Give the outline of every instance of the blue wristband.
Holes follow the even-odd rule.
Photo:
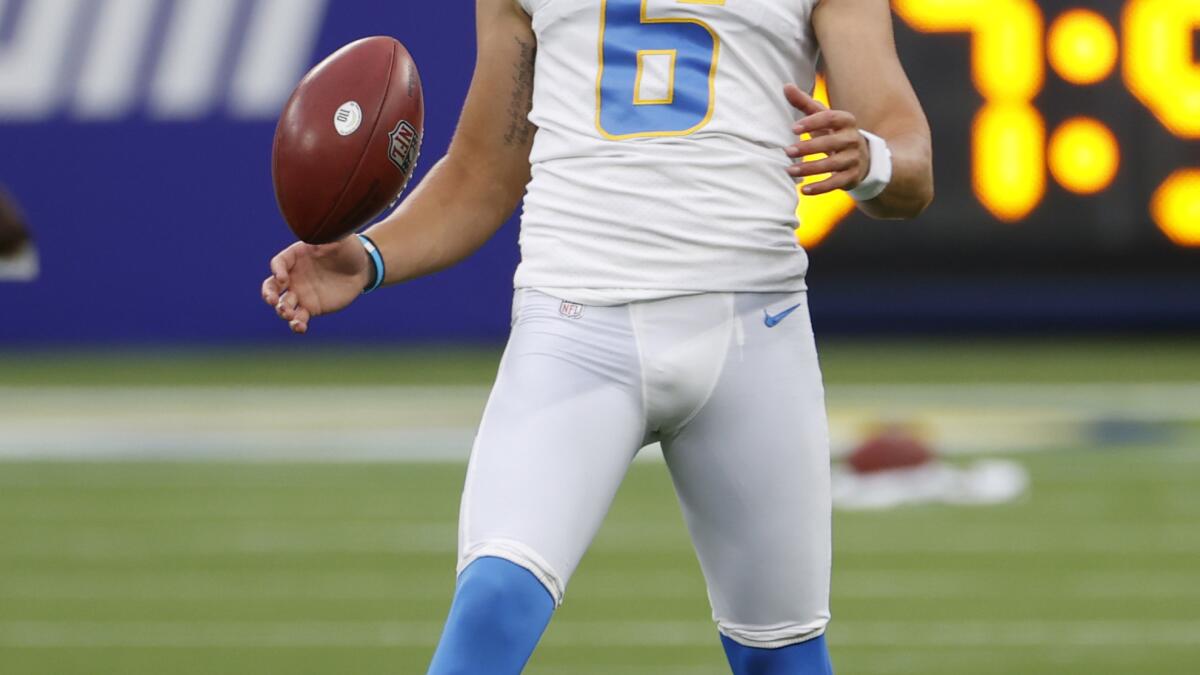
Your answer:
[[[382,284],[386,276],[385,265],[382,255],[377,246],[370,238],[362,234],[358,234],[357,236],[367,253],[372,265],[372,275],[362,292],[366,294],[378,289]]]

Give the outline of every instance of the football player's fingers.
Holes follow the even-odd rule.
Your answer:
[[[274,276],[270,276],[265,279],[262,285],[261,292],[263,300],[269,305],[274,305],[278,302],[279,296],[279,290]]]
[[[797,163],[789,167],[788,172],[794,177],[805,177],[845,171],[857,165],[857,159],[847,154],[835,154],[822,159]]]
[[[292,292],[284,292],[280,296],[276,306],[277,313],[282,319],[289,320],[293,317],[296,310],[299,304],[297,294]]]
[[[296,312],[294,316],[289,322],[289,327],[295,334],[305,334],[308,330],[308,326],[311,316],[306,310],[301,307]]]
[[[281,302],[283,302],[293,316],[303,304],[301,294],[291,291],[281,297]]]
[[[270,265],[271,271],[277,282],[277,286],[280,292],[287,291],[289,284],[289,273],[290,269],[294,263],[294,254],[288,249],[272,258]]]
[[[832,133],[831,129],[824,128],[822,129],[804,130],[798,122],[793,128],[793,131],[796,136],[803,138],[813,138],[823,136]]]
[[[290,309],[295,310],[300,304],[300,295],[292,290],[281,295],[280,302],[282,303]]]
[[[832,174],[829,178],[815,183],[804,185],[801,191],[808,196],[814,196],[823,194],[846,188],[855,180],[852,172],[843,171]]]
[[[825,110],[806,117],[795,124],[793,130],[798,135],[805,133],[814,133],[820,130],[832,129],[834,130],[857,126],[856,116],[848,112],[837,110]]]
[[[796,158],[820,154],[829,154],[848,149],[856,144],[855,138],[842,132],[829,133],[807,140],[802,140],[784,150],[789,157]]]
[[[792,82],[784,86],[784,93],[785,97],[791,105],[802,112],[809,115],[817,113],[827,109],[823,104],[812,97]]]

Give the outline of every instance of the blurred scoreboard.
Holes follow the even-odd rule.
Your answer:
[[[933,131],[938,195],[933,208],[912,224],[872,221],[854,212],[852,202],[842,194],[802,199],[800,239],[812,249],[814,281],[874,278],[1052,278],[1188,282],[1200,290],[1200,0],[1094,0],[1069,2],[1024,0],[893,0],[900,55],[926,109]]]

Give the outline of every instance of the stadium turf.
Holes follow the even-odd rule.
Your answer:
[[[458,465],[150,464],[34,464],[3,464],[0,485],[0,671],[17,674],[423,673],[452,590],[456,504],[462,470]],[[1194,673],[1200,629],[1200,493],[1200,465],[1194,454],[1145,448],[1100,454],[1054,453],[1029,458],[1034,490],[1023,503],[997,508],[921,507],[885,513],[838,514],[832,646],[841,673],[1002,674]],[[528,673],[723,673],[701,581],[662,465],[640,464],[634,467],[598,540],[579,571],[565,604]]]
[[[458,464],[315,464],[276,462],[0,462],[0,674],[63,675],[423,673],[452,592],[457,503],[463,470]],[[1200,652],[1200,453],[1194,432],[1144,447],[1069,449],[1017,457],[1032,473],[1032,492],[1019,503],[998,507],[912,507],[889,512],[837,514],[832,645],[839,675],[1022,675],[1194,674]],[[572,582],[568,598],[528,671],[532,675],[704,675],[725,673],[700,578],[663,465],[635,464],[595,545]],[[291,354],[0,357],[4,386],[163,385],[262,383],[481,383],[494,371],[495,352],[372,355],[373,369],[355,368],[367,357],[326,354],[297,371]],[[1198,350],[1181,343],[1142,345],[997,345],[990,346],[844,345],[826,350],[825,373],[832,382],[1199,382]]]

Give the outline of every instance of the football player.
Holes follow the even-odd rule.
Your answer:
[[[822,383],[809,318],[805,280],[807,257],[794,238],[797,180],[829,174],[802,188],[809,196],[847,189],[867,214],[884,218],[913,218],[933,199],[930,135],[926,119],[895,53],[888,0],[477,0],[478,59],[474,79],[449,151],[394,213],[361,236],[318,247],[297,243],[275,257],[261,294],[296,333],[305,333],[314,317],[339,310],[366,292],[452,266],[482,246],[524,197],[512,332],[472,452],[461,503],[458,585],[430,674],[519,674],[548,623],[637,450],[660,440],[707,583],[715,621],[735,674],[830,674],[825,638],[831,558],[829,459]],[[811,98],[820,57],[834,110]]]

